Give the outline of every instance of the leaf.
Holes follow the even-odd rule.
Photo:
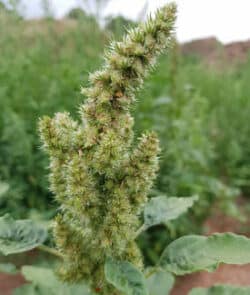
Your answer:
[[[171,97],[163,96],[161,97],[159,97],[153,101],[154,106],[158,106],[162,107],[164,105],[170,104],[173,100]]]
[[[132,264],[128,262],[124,261],[116,261],[110,258],[105,262],[105,275],[108,282],[110,283],[120,291],[125,293],[127,295],[148,295],[145,278],[141,272]]]
[[[78,295],[91,295],[91,293],[85,285],[81,284],[67,284],[59,281],[55,275],[53,270],[48,268],[31,266],[23,266],[22,269],[22,273],[27,281],[33,282],[29,285],[28,290],[34,293],[30,293],[30,295],[44,295],[42,294],[51,295],[73,295],[71,294]],[[20,295],[26,295],[25,291],[24,293],[20,293]],[[49,292],[46,293],[46,290],[49,290]],[[16,295],[18,294],[13,294]]]
[[[8,215],[6,215],[0,218],[0,252],[6,255],[24,252],[32,249],[42,244],[46,240],[47,236],[47,232],[45,228],[37,224],[30,220],[18,220],[16,221]]]
[[[48,288],[53,287],[60,283],[57,279],[52,269],[42,267],[28,266],[23,266],[21,271],[26,280],[38,285],[40,284],[41,285]]]
[[[149,291],[149,295],[168,295],[172,288],[174,284],[174,279],[173,275],[163,270],[158,270],[158,271],[149,276],[146,281],[147,286]]]
[[[250,263],[250,239],[239,235],[228,233],[223,234],[215,234],[208,237],[193,235],[182,237],[173,242],[164,250],[159,263],[162,268],[177,275],[181,275],[203,270],[211,271],[215,270],[220,263],[235,264],[243,264]]]
[[[14,264],[8,263],[0,263],[0,273],[12,274],[16,274],[18,272],[16,266]]]
[[[1,182],[0,183],[0,197],[6,193],[9,189],[9,185],[7,183]]]
[[[30,284],[26,284],[14,290],[13,295],[57,295],[53,291],[48,288],[34,285]]]
[[[196,288],[192,290],[189,294],[190,295],[249,295],[250,293],[250,288],[237,287],[233,286],[214,286],[208,289],[200,288]]]
[[[151,199],[145,207],[144,214],[144,224],[146,228],[169,221],[175,219],[188,210],[194,203],[194,202],[198,200],[198,196],[188,197],[174,197],[168,198],[165,196],[160,196]]]

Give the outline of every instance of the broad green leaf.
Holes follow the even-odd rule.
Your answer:
[[[14,264],[10,263],[0,263],[0,273],[15,274],[18,272],[16,266]]]
[[[174,277],[173,275],[169,273],[159,269],[159,270],[148,277],[146,281],[147,286],[149,291],[149,295],[168,295],[172,288],[173,288],[174,282]]]
[[[85,285],[79,284],[67,284],[60,281],[55,275],[53,270],[48,268],[31,266],[23,266],[22,269],[22,273],[27,281],[29,281],[33,284],[28,285],[33,287],[27,287],[30,291],[32,295],[44,295],[42,294],[51,295],[73,295],[71,294],[78,295],[91,295],[91,293]],[[49,290],[49,292],[46,293],[46,290]],[[22,293],[24,295],[27,293]]]
[[[50,289],[51,288],[43,287],[39,286],[30,284],[26,284],[14,290],[13,295],[55,295],[57,294]]]
[[[53,270],[48,268],[43,267],[29,266],[23,266],[21,270],[22,273],[26,280],[31,282],[37,285],[41,285],[44,287],[53,287],[59,284],[61,284],[60,283],[54,274]]]
[[[110,258],[105,262],[105,275],[108,282],[110,283],[120,291],[127,295],[148,295],[145,278],[141,272],[132,264],[128,262],[124,261],[116,261]]]
[[[250,293],[250,288],[237,287],[233,286],[214,286],[208,289],[200,288],[196,288],[192,290],[189,294],[190,295],[249,295]]]
[[[159,263],[162,268],[177,275],[181,275],[203,270],[212,271],[221,263],[234,264],[243,264],[250,263],[250,239],[246,238],[246,237],[229,233],[223,234],[215,234],[208,237],[195,235],[185,236],[180,238],[173,242],[164,250]]]
[[[6,215],[0,218],[0,252],[5,255],[13,254],[18,253],[24,252],[32,249],[42,244],[46,240],[47,236],[47,232],[45,228],[37,224],[30,220],[18,220],[16,221],[8,215]]]
[[[149,227],[169,221],[177,218],[191,207],[193,206],[194,202],[198,200],[198,196],[188,197],[171,197],[169,198],[165,196],[160,196],[151,199],[147,204],[144,211],[144,222],[145,228],[149,228]]]

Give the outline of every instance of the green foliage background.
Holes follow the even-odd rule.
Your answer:
[[[231,214],[237,214],[233,205],[233,200],[242,191],[246,196],[249,192],[250,166],[250,126],[249,122],[250,106],[250,62],[240,66],[223,70],[210,69],[197,59],[181,56],[177,44],[170,53],[161,58],[154,75],[147,80],[145,89],[138,94],[138,103],[134,110],[137,135],[146,129],[156,130],[160,136],[162,149],[161,160],[161,170],[152,195],[165,194],[169,196],[188,196],[199,193],[201,202],[193,209],[192,217],[185,215],[177,227],[174,223],[170,225],[172,232],[196,231],[201,221],[210,213],[211,204],[216,204]],[[2,10],[0,14],[0,104],[1,109],[0,122],[0,182],[9,187],[0,196],[0,213],[10,212],[15,217],[27,217],[36,210],[41,213],[46,211],[46,216],[53,213],[55,206],[51,200],[47,182],[48,162],[41,150],[37,129],[37,119],[43,115],[51,115],[56,112],[69,111],[75,116],[77,112],[76,106],[81,103],[80,85],[86,85],[89,72],[95,70],[101,63],[101,54],[112,35],[119,36],[123,31],[120,27],[120,23],[127,23],[119,18],[108,23],[108,30],[101,30],[93,17],[81,15],[60,21],[51,19],[36,21],[25,21]],[[153,234],[158,235],[157,228]]]
[[[10,189],[1,197],[0,212],[10,212],[14,215],[27,215],[27,209],[47,209],[51,207],[47,181],[47,167],[48,163],[40,148],[40,142],[38,138],[37,125],[38,118],[46,114],[51,115],[58,111],[67,110],[76,115],[77,110],[75,106],[80,103],[80,85],[86,83],[89,71],[94,70],[100,63],[100,53],[108,37],[100,31],[95,21],[85,22],[84,20],[79,22],[68,20],[56,23],[48,20],[25,22],[2,13],[0,20],[0,53],[2,57],[0,61],[0,105],[1,109],[0,124],[0,179],[9,184]]]

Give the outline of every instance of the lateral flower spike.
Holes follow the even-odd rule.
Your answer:
[[[57,113],[53,119],[45,117],[40,120],[39,128],[44,148],[50,156],[50,188],[60,205],[60,212],[54,221],[54,234],[57,247],[63,256],[64,261],[59,272],[61,277],[66,281],[71,282],[84,280],[89,283],[94,290],[101,290],[101,294],[119,294],[104,279],[104,265],[106,257],[111,256],[117,259],[127,260],[143,269],[143,265],[140,252],[133,239],[139,226],[138,215],[147,201],[147,196],[155,178],[158,168],[159,142],[155,133],[149,132],[141,136],[136,147],[134,142],[133,127],[134,121],[130,113],[130,106],[135,100],[136,91],[142,87],[143,81],[155,64],[157,58],[162,51],[170,46],[172,38],[176,16],[176,5],[171,3],[156,12],[155,18],[149,17],[148,21],[129,31],[121,42],[113,43],[105,55],[104,67],[90,76],[88,88],[81,90],[88,97],[80,107],[81,122],[75,122],[68,113]]]

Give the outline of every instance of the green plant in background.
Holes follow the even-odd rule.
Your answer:
[[[22,10],[22,6],[20,0],[9,0],[5,1],[0,1],[0,18],[6,17],[5,16],[5,15],[9,18],[11,18],[16,21],[20,21],[22,18],[21,13],[20,13]]]
[[[2,204],[4,200],[4,196],[5,196],[9,189],[9,185],[7,183],[3,182],[0,181],[0,205]]]
[[[43,12],[45,18],[49,19],[53,19],[53,10],[51,4],[49,0],[42,0],[41,3],[42,8]]]
[[[146,84],[146,90],[139,96],[144,99],[139,103],[138,108],[135,112],[136,120],[136,129],[140,132],[145,128],[152,128],[158,132],[162,149],[160,163],[160,173],[153,194],[163,194],[181,196],[186,196],[196,194],[200,195],[200,200],[189,213],[176,222],[174,221],[164,226],[154,228],[143,235],[140,240],[140,244],[149,263],[156,263],[166,243],[184,234],[204,231],[203,222],[216,208],[242,221],[246,217],[237,209],[236,200],[242,190],[247,197],[249,178],[249,158],[248,153],[250,149],[248,125],[246,118],[250,112],[248,95],[249,87],[245,82],[249,77],[249,62],[245,65],[233,70],[226,75],[218,71],[205,69],[199,60],[190,62],[188,58],[180,55],[177,59],[174,51],[170,59],[162,59],[155,75]],[[168,71],[167,67],[175,70]],[[175,75],[175,78],[171,77],[171,73]],[[235,152],[229,154],[230,150]]]
[[[37,117],[46,114],[53,114],[56,110],[76,112],[75,105],[80,102],[79,86],[82,81],[87,82],[88,72],[100,64],[99,54],[107,40],[106,36],[92,20],[84,20],[84,25],[80,22],[74,22],[72,26],[70,21],[34,21],[17,20],[4,13],[0,18],[0,54],[5,57],[0,60],[0,106],[2,110],[0,117],[0,178],[9,185],[8,193],[4,194],[0,204],[0,215],[11,211],[14,217],[24,218],[30,213],[30,209],[39,210],[39,214],[45,217],[50,209],[52,215],[55,207],[51,201],[51,194],[47,191],[48,184],[45,175],[48,162],[39,147],[40,141],[37,132]],[[18,43],[18,52],[16,49]]]
[[[97,21],[101,22],[103,17],[103,13],[106,7],[110,1],[111,0],[80,0],[80,1],[88,12],[95,17]]]
[[[250,70],[249,72],[250,58],[245,64],[229,70],[226,76],[223,71],[216,71],[206,68],[202,65],[189,63],[188,67],[183,71],[183,78],[202,94],[207,100],[210,114],[210,120],[208,126],[210,130],[210,137],[215,147],[215,154],[216,164],[213,168],[214,173],[217,172],[224,180],[227,184],[241,188],[247,197],[249,190],[249,178],[250,174],[249,165],[249,150],[250,143],[248,134],[250,130],[247,120],[250,110],[250,103],[249,96],[250,92],[249,81]],[[188,70],[189,76],[185,76]]]
[[[61,205],[62,211],[56,218],[54,233],[57,245],[64,257],[65,262],[60,272],[63,279],[67,281],[76,281],[84,279],[90,282],[93,289],[101,289],[103,294],[110,294],[110,286],[105,283],[103,266],[108,256],[133,262],[137,267],[142,267],[142,260],[139,250],[133,240],[139,223],[137,215],[147,200],[147,195],[151,187],[158,168],[158,159],[159,150],[158,139],[154,133],[147,133],[142,135],[136,147],[133,143],[133,119],[128,111],[135,98],[135,92],[140,87],[147,72],[154,65],[156,56],[169,45],[175,19],[175,5],[171,4],[158,12],[155,18],[133,30],[120,42],[113,44],[111,51],[106,53],[106,62],[102,70],[90,76],[91,86],[83,91],[89,99],[81,106],[80,111],[82,120],[81,125],[71,119],[68,113],[57,113],[54,119],[47,117],[42,119],[39,126],[43,143],[50,156],[50,166],[51,172],[50,179],[52,191]]]
[[[215,144],[210,138],[208,127],[210,118],[209,115],[209,107],[208,100],[203,97],[196,91],[186,90],[181,97],[175,97],[164,107],[171,109],[168,113],[173,112],[169,116],[169,125],[167,130],[161,128],[160,132],[165,149],[163,152],[163,161],[161,167],[161,174],[158,187],[165,192],[171,195],[183,196],[193,194],[199,194],[201,198],[199,205],[194,209],[193,214],[198,223],[203,222],[209,216],[212,204],[216,204],[217,208],[224,208],[233,203],[235,198],[239,195],[239,191],[220,180],[220,176],[214,173],[214,165],[216,157]],[[229,214],[233,214],[232,210],[224,210]],[[167,133],[167,136],[163,136]]]
[[[157,73],[146,84],[146,88],[139,97],[143,98],[134,113],[136,117],[136,128],[138,132],[146,128],[153,128],[158,134],[161,142],[162,150],[160,164],[160,171],[154,194],[159,193],[177,196],[187,196],[195,194],[200,195],[200,201],[193,209],[191,214],[184,216],[182,222],[169,225],[170,231],[173,238],[188,232],[198,232],[202,230],[200,226],[211,213],[215,206],[230,215],[241,217],[235,205],[235,199],[240,193],[239,186],[234,185],[233,181],[225,180],[222,173],[217,171],[218,158],[222,158],[218,153],[218,145],[213,139],[212,135],[214,128],[212,123],[216,121],[212,114],[211,101],[207,98],[206,91],[201,91],[207,81],[204,77],[194,84],[193,76],[199,78],[200,68],[200,63],[190,63],[188,58],[180,56],[178,44],[172,49],[169,60],[163,57],[157,69]],[[159,254],[166,241],[165,238],[162,244],[157,246],[158,250],[154,252]],[[214,99],[220,90],[219,84],[214,89]],[[157,229],[159,236],[166,236],[161,234],[167,229]],[[145,244],[145,252],[152,248]],[[209,74],[208,81],[212,77],[213,73]],[[218,103],[213,109],[220,108]],[[151,261],[159,258],[150,257]],[[146,235],[145,239],[152,239]],[[223,116],[219,119],[223,121]],[[245,132],[243,137],[247,137]],[[224,153],[221,149],[219,153]],[[244,165],[246,171],[247,164]]]
[[[86,13],[82,8],[78,7],[76,8],[74,8],[69,11],[66,16],[66,17],[74,19],[82,19],[87,17]]]
[[[5,5],[2,1],[0,1],[0,5],[1,11],[6,11],[7,9]]]
[[[119,38],[120,37],[125,33],[128,28],[132,28],[136,26],[136,23],[122,16],[118,16],[116,17],[108,17],[106,20],[105,29],[109,31],[113,34],[115,38]]]

